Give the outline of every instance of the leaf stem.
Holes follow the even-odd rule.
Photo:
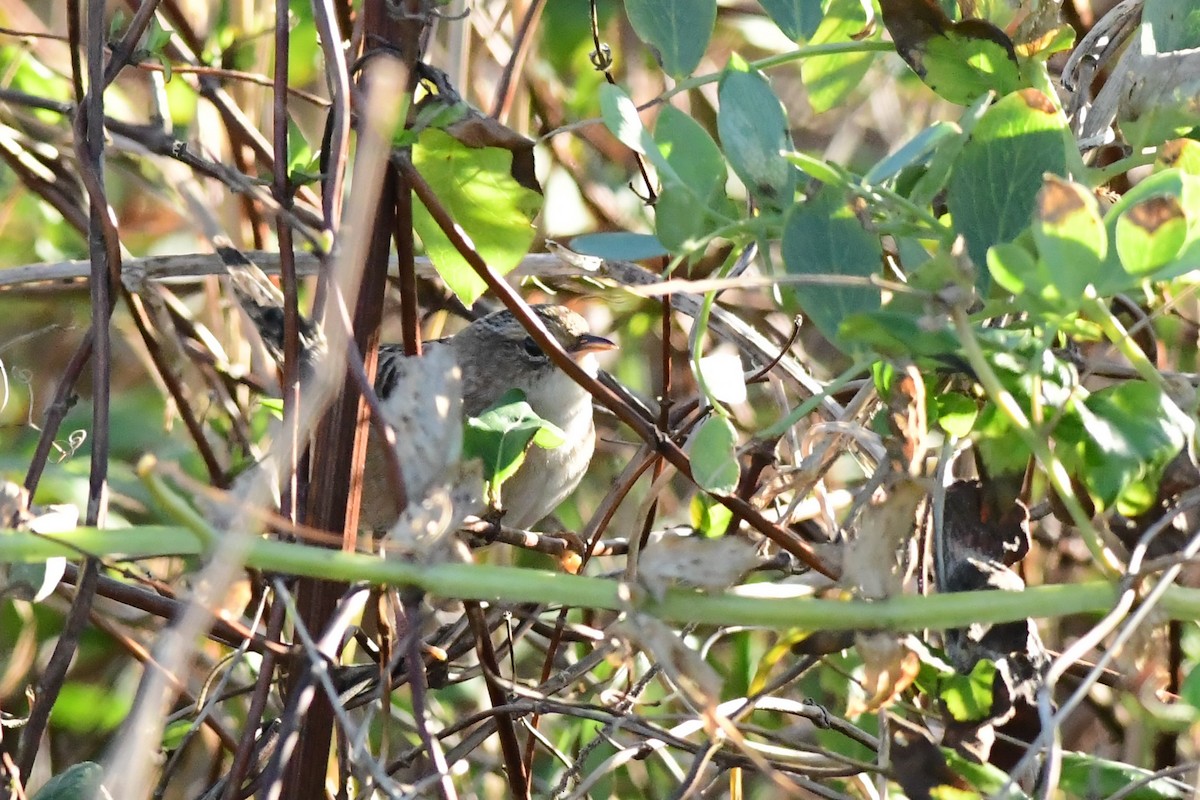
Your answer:
[[[1082,310],[1099,325],[1109,340],[1128,361],[1140,377],[1169,395],[1170,387],[1166,380],[1158,370],[1149,360],[1105,302],[1097,296],[1095,288],[1089,285],[1085,291]]]

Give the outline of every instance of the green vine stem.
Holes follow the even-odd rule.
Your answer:
[[[686,588],[670,588],[656,601],[648,591],[634,591],[632,601],[624,599],[623,585],[615,580],[508,566],[451,563],[424,564],[255,537],[248,542],[245,565],[264,571],[378,585],[412,585],[440,597],[512,603],[542,603],[622,610],[633,606],[666,620],[715,625],[745,625],[783,629],[840,630],[863,629],[904,631],[958,627],[974,623],[991,624],[1026,619],[1102,613],[1111,608],[1121,590],[1117,584],[1103,581],[1037,586],[1018,592],[977,591],[925,596],[901,596],[880,601],[816,599],[810,596],[780,596],[770,584],[750,584],[728,594],[704,594]],[[122,530],[82,528],[70,532],[41,535],[26,531],[0,530],[0,563],[40,562],[53,557],[78,557],[82,551],[110,559],[197,555],[203,552],[199,538],[185,527],[149,526]],[[1200,591],[1171,586],[1161,608],[1173,619],[1200,620]],[[750,596],[769,589],[773,596]]]

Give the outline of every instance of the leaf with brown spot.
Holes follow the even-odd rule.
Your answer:
[[[1158,172],[1165,169],[1176,168],[1190,175],[1200,175],[1200,142],[1190,139],[1175,139],[1165,143],[1159,148],[1158,155],[1154,165],[1154,171]]]
[[[1046,266],[1044,272],[1052,284],[1039,290],[1042,295],[1056,294],[1069,307],[1077,307],[1088,284],[1092,282],[1107,254],[1107,234],[1094,196],[1086,187],[1049,173],[1037,195],[1032,230],[1040,259]]]
[[[1172,261],[1179,252],[1187,236],[1187,219],[1179,199],[1172,195],[1159,195],[1142,201],[1134,205],[1118,218],[1116,225],[1116,248],[1123,267],[1132,275],[1147,275]]]
[[[989,108],[976,125],[955,164],[948,186],[946,201],[956,229],[965,238],[970,259],[981,268],[988,263],[988,248],[1004,242],[1011,242],[1028,229],[1046,173],[1066,175],[1079,156],[1065,119],[1055,108],[1051,100],[1035,90],[1027,89],[1002,98]]]
[[[484,116],[473,110],[466,117],[446,127],[446,132],[463,144],[472,148],[492,147],[507,150],[512,154],[511,176],[520,186],[540,194],[542,189],[534,171],[534,141],[518,133],[492,118]]]
[[[1023,82],[1013,42],[1004,32],[986,20],[979,19],[951,20],[933,0],[881,0],[880,5],[884,22],[896,46],[897,52],[929,87],[946,99],[966,106],[990,89],[1003,97],[1019,88]]]

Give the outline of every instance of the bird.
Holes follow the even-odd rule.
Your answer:
[[[514,388],[520,390],[536,415],[558,427],[564,434],[564,443],[552,449],[531,446],[520,469],[503,484],[502,498],[503,524],[526,529],[549,515],[580,483],[594,454],[595,436],[591,395],[554,363],[510,310],[502,309],[475,320],[453,336],[425,344],[425,356],[447,347],[461,371],[462,414],[469,417],[477,416]],[[610,339],[591,333],[585,318],[563,305],[545,304],[530,307],[551,335],[589,375],[596,376],[600,368],[595,354],[617,347]],[[378,433],[372,432],[368,445],[359,527],[378,532],[386,530],[397,516],[389,479],[381,464],[383,442]],[[398,343],[380,345],[375,389],[387,418],[390,398],[397,395],[400,382],[406,379],[411,358]]]
[[[553,363],[511,310],[502,309],[480,317],[452,336],[426,343],[424,358],[436,353],[449,371],[457,365],[458,374],[433,380],[412,367],[415,357],[406,354],[401,344],[380,344],[374,388],[387,423],[418,435],[413,426],[438,421],[419,418],[441,416],[448,406],[459,406],[464,417],[477,416],[514,388],[520,390],[536,415],[562,430],[565,442],[556,448],[531,447],[518,471],[503,484],[503,523],[525,529],[549,515],[579,485],[594,453],[595,437],[591,395]],[[223,238],[214,241],[216,251],[224,263],[234,292],[275,362],[282,364],[284,350],[283,295],[260,268]],[[617,347],[610,339],[591,333],[584,317],[562,305],[542,304],[530,307],[554,339],[593,378],[600,372],[596,354]],[[397,519],[397,507],[382,448],[386,446],[377,430],[372,426],[364,471],[359,528],[378,534],[386,533]],[[328,346],[324,334],[316,321],[303,317],[299,320],[300,372],[303,381],[319,366]],[[461,439],[434,432],[429,440],[406,442],[410,454],[419,454],[421,446],[457,447]],[[461,401],[443,405],[420,380],[442,387],[461,386]],[[422,465],[402,465],[406,480],[426,484],[437,469],[421,471]]]

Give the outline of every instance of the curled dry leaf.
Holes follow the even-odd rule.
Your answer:
[[[383,411],[396,431],[396,451],[402,472],[409,503],[389,532],[389,549],[416,556],[437,558],[436,553],[450,531],[455,530],[466,516],[481,506],[482,472],[478,461],[462,462],[462,376],[450,347],[433,343],[422,357],[393,361],[395,385],[388,394]],[[381,469],[364,476],[364,492],[390,492],[389,477]],[[379,447],[384,444],[373,437],[370,446]],[[382,458],[374,462],[368,454],[368,463],[384,463]]]
[[[846,716],[855,717],[890,705],[913,683],[919,672],[921,660],[894,635],[880,632],[856,634],[856,648],[863,661],[863,680],[864,696],[850,695]]]
[[[902,587],[902,577],[897,560],[897,551],[900,543],[912,534],[916,523],[916,510],[927,493],[918,481],[902,476],[865,508],[859,520],[857,536],[848,544],[843,565],[843,585],[854,590],[861,598],[882,599],[899,594]]]
[[[472,108],[464,118],[448,126],[446,132],[462,143],[472,148],[495,147],[510,151],[513,159],[511,173],[514,179],[522,186],[536,192],[542,191],[534,170],[534,142],[526,137],[519,134],[491,117],[484,116]]]

